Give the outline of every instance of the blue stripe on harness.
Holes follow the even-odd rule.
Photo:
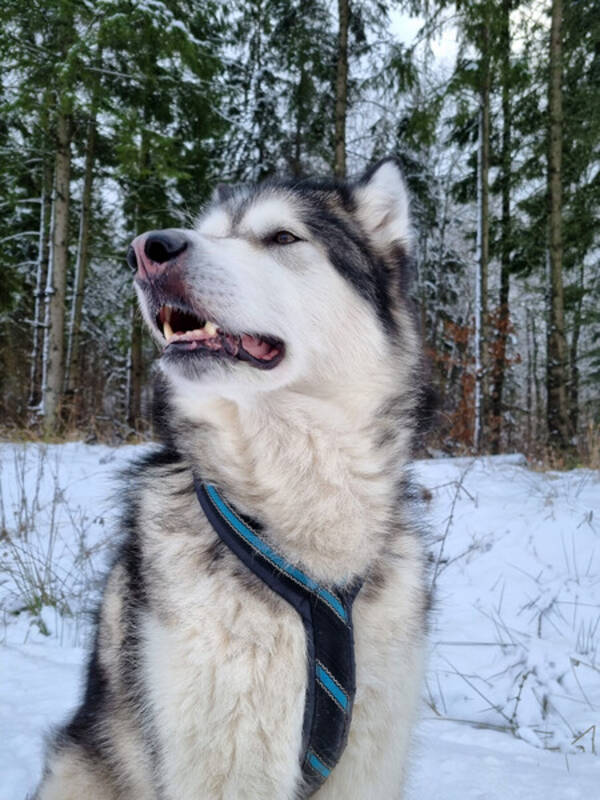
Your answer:
[[[325,778],[329,776],[331,769],[326,766],[313,752],[309,752],[307,758],[310,765],[312,767]]]
[[[316,678],[323,686],[331,694],[344,710],[346,710],[348,703],[348,697],[344,691],[321,664],[317,661],[316,668]]]
[[[352,616],[352,604],[361,584],[342,589],[326,589],[274,551],[259,535],[260,524],[237,513],[221,496],[215,487],[194,479],[196,493],[208,520],[220,538],[245,565],[274,591],[292,605],[301,616],[307,638],[308,676],[304,715],[302,751],[300,755],[303,778],[303,791],[297,797],[308,798],[323,784],[340,758],[347,742],[355,690],[355,673]]]
[[[317,593],[343,620],[347,621],[346,611],[338,599],[332,594],[317,584],[304,573],[291,565],[278,555],[263,541],[259,538],[255,532],[244,524],[239,518],[225,503],[212,485],[205,485],[206,490],[214,504],[238,533],[273,564],[312,591]]]

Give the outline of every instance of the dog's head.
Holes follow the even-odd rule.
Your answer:
[[[368,379],[368,365],[390,357],[399,337],[399,309],[404,308],[410,230],[407,195],[396,161],[387,158],[353,183],[317,181],[268,181],[255,187],[220,188],[194,228],[153,231],[135,238],[127,257],[136,270],[135,283],[143,315],[162,352],[159,364],[175,391],[200,400],[212,394],[239,400],[283,388],[319,393],[333,380],[350,388],[350,376],[362,371],[362,380]]]

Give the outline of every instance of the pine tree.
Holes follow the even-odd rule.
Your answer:
[[[496,47],[495,36],[497,7],[487,0],[466,0],[458,3],[461,49],[451,88],[461,98],[455,121],[454,141],[465,143],[476,140],[476,153],[474,159],[474,174],[465,180],[474,182],[476,202],[474,336],[474,380],[473,445],[477,452],[487,447],[489,435],[489,413],[490,345],[489,312],[490,213],[491,123],[491,96],[495,85]],[[458,193],[467,201],[473,200],[473,193],[464,182]]]
[[[326,4],[320,0],[297,1],[280,0],[269,48],[282,90],[278,93],[279,119],[281,124],[278,169],[298,177],[328,171],[332,162],[333,143],[331,117],[331,90],[335,42],[335,36]]]
[[[549,245],[548,260],[549,264],[547,358],[547,411],[549,444],[560,450],[566,450],[569,444],[570,434],[567,399],[567,368],[564,311],[563,270],[562,193],[563,176],[562,172],[563,126],[562,90],[563,73],[562,52],[562,21],[563,13],[562,0],[552,0],[552,14],[549,44],[548,129],[548,167]]]
[[[298,176],[330,170],[333,162],[333,110],[331,95],[334,79],[335,35],[327,5],[323,0],[252,0],[252,2],[234,4],[227,21],[232,33],[234,57],[230,59],[223,84],[226,98],[225,113],[231,124],[225,140],[223,159],[225,167],[223,178],[228,181],[258,180],[276,173],[286,173]]]
[[[65,390],[70,396],[76,391],[80,381],[80,348],[83,307],[90,250],[90,243],[92,207],[92,192],[96,161],[97,119],[100,102],[100,72],[102,64],[102,55],[99,45],[87,75],[88,89],[90,93],[90,106],[87,112],[87,122],[85,126],[84,170],[79,221],[79,229],[68,332],[68,339],[65,372]]]
[[[568,400],[571,431],[585,445],[580,418],[587,419],[581,412],[586,405],[592,415],[597,387],[587,379],[591,343],[600,334],[599,295],[596,252],[600,238],[600,184],[595,170],[600,156],[600,4],[595,0],[582,6],[574,0],[564,0],[563,71],[563,222],[563,273],[568,279],[564,294],[565,312],[565,335],[570,337],[568,344]]]
[[[187,207],[199,206],[207,196],[210,184],[207,145],[223,126],[218,115],[219,97],[213,81],[220,65],[211,37],[218,34],[217,4],[206,4],[201,9],[190,0],[175,0],[146,7],[123,0],[107,4],[101,35],[105,57],[105,84],[114,99],[113,114],[118,123],[114,142],[115,176],[125,196],[123,207],[127,231],[122,247],[124,254],[127,240],[146,230],[177,225]],[[127,362],[127,421],[131,429],[139,428],[142,415],[142,388],[146,358],[141,320],[133,295],[130,302],[130,332]],[[215,15],[217,23],[208,21]]]
[[[499,22],[499,47],[502,127],[499,159],[500,167],[499,181],[501,194],[500,251],[500,285],[498,307],[496,322],[496,338],[492,371],[493,384],[491,389],[490,406],[490,448],[493,453],[499,453],[501,449],[503,412],[503,398],[507,365],[507,343],[510,320],[509,300],[511,265],[511,200],[512,124],[511,120],[512,110],[511,91],[513,87],[511,64],[511,45],[510,14],[513,0],[502,0],[502,12]]]
[[[153,348],[141,328],[123,258],[128,242],[141,230],[187,224],[217,181],[255,180],[274,174],[348,173],[393,151],[401,161],[412,195],[417,278],[415,291],[445,414],[439,443],[448,448],[472,447],[474,411],[473,320],[478,318],[481,447],[495,451],[518,444],[518,431],[532,448],[547,435],[545,418],[555,419],[551,391],[546,404],[543,391],[546,371],[550,390],[559,364],[569,427],[552,448],[567,448],[598,417],[597,390],[600,380],[600,288],[598,277],[600,110],[600,8],[597,1],[562,0],[560,45],[562,50],[562,120],[560,181],[548,181],[546,165],[549,158],[550,83],[549,15],[529,0],[442,0],[430,5],[432,29],[443,12],[453,17],[460,41],[459,61],[451,80],[435,73],[425,42],[409,49],[393,39],[388,12],[401,3],[374,0],[333,4],[320,0],[256,0],[228,5],[180,0],[95,0],[93,4],[56,0],[44,4],[7,0],[0,9],[0,168],[4,174],[0,200],[0,239],[3,245],[3,279],[0,289],[0,381],[2,418],[20,426],[41,400],[42,335],[46,340],[45,422],[49,433],[67,424],[126,432],[142,427],[145,376]],[[557,187],[561,196],[559,277],[563,285],[563,348],[556,360],[555,325],[549,325],[546,358],[542,317],[548,297],[549,199]],[[65,304],[69,304],[65,378],[57,380],[65,353]],[[479,314],[474,306],[476,260],[479,273]]]
[[[350,0],[338,0],[338,36],[336,62],[335,127],[335,157],[334,174],[342,179],[346,174],[346,127],[348,84],[348,37],[350,17]]]
[[[597,324],[593,305],[594,251],[598,243],[598,211],[600,199],[594,173],[598,158],[600,131],[598,123],[598,42],[600,38],[597,2],[588,6],[569,0],[547,25],[546,18],[532,25],[526,36],[527,89],[513,108],[513,129],[519,138],[512,150],[519,150],[520,162],[513,173],[520,197],[513,220],[514,268],[523,274],[536,275],[545,292],[546,332],[546,438],[552,450],[571,452],[575,436],[582,426],[579,416],[582,405],[579,368],[586,361]]]

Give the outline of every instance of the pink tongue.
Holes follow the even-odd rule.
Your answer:
[[[246,334],[242,334],[242,345],[245,351],[256,358],[261,359],[272,357],[276,354],[276,350],[268,343],[263,340],[255,338]]]

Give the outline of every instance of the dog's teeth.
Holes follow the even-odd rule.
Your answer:
[[[167,341],[169,341],[174,335],[174,333],[169,323],[166,318],[163,323],[163,334]]]
[[[167,322],[170,322],[171,318],[172,311],[172,307],[168,305],[167,304],[164,308],[164,317]]]
[[[214,336],[217,334],[217,330],[218,330],[216,325],[210,321],[207,321],[204,326],[204,331],[210,336]]]

